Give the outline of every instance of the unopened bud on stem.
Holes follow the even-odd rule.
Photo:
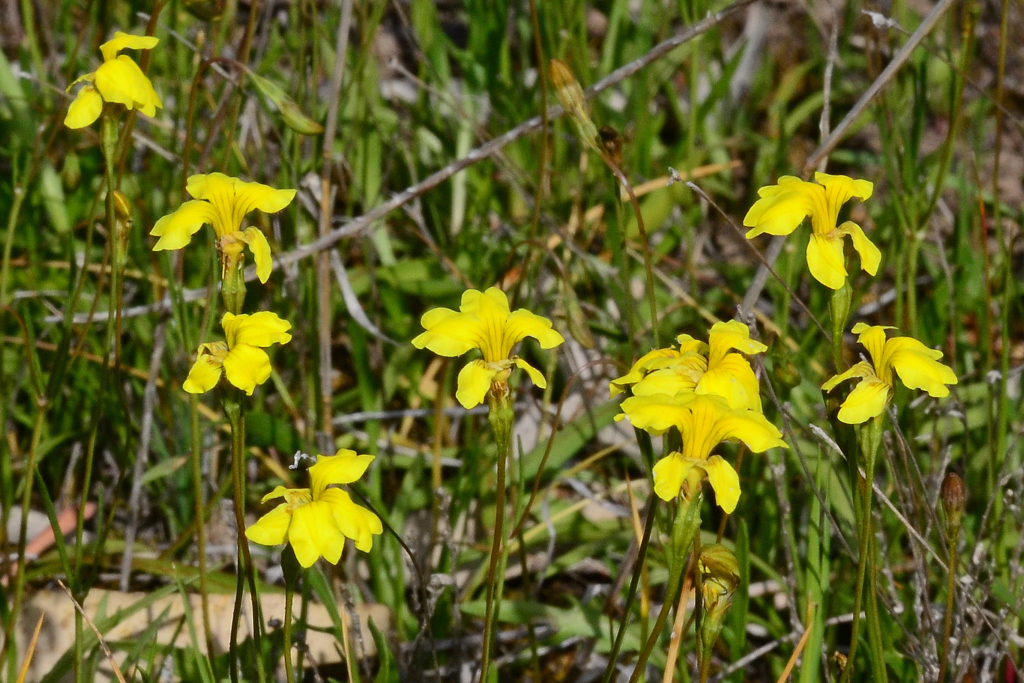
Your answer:
[[[556,58],[549,61],[549,78],[559,102],[566,111],[576,128],[582,142],[589,147],[600,153],[598,132],[587,111],[583,90],[575,76],[567,64]]]
[[[962,478],[954,472],[948,472],[941,485],[940,496],[941,504],[946,518],[947,534],[951,539],[956,537],[960,531],[962,513],[966,502],[966,490]]]

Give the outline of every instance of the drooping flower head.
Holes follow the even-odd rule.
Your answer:
[[[881,414],[892,397],[895,385],[894,372],[908,388],[926,390],[931,397],[946,397],[949,393],[948,386],[959,383],[952,369],[938,361],[943,355],[941,351],[929,348],[916,339],[896,336],[887,340],[885,330],[895,328],[884,326],[871,326],[858,322],[851,331],[859,335],[858,340],[867,350],[872,362],[861,361],[846,371],[828,380],[821,388],[829,392],[843,381],[855,377],[862,378],[843,403],[838,414],[838,420],[848,424],[860,424]]]
[[[229,312],[224,314],[222,324],[225,334],[225,341],[200,344],[197,358],[183,386],[186,392],[195,394],[204,393],[215,387],[223,374],[232,385],[251,395],[257,385],[263,384],[271,374],[270,358],[263,349],[276,343],[285,344],[291,340],[291,336],[287,331],[292,327],[289,322],[281,319],[274,312],[264,311],[259,313],[235,315]]]
[[[682,437],[682,451],[673,453],[659,461],[653,469],[655,493],[664,500],[671,500],[683,492],[690,496],[706,473],[720,507],[729,514],[734,510],[740,495],[739,478],[733,466],[720,456],[710,454],[718,444],[726,440],[740,440],[753,451],[760,453],[774,447],[786,447],[777,428],[760,413],[752,410],[734,409],[721,396],[683,393],[675,396],[657,395],[629,397],[622,404],[623,414],[634,426],[656,435],[664,433],[673,427],[678,429]]]
[[[255,209],[268,213],[276,213],[289,205],[297,192],[293,189],[278,190],[257,182],[247,182],[215,172],[210,174],[196,174],[188,178],[186,189],[195,199],[183,203],[176,211],[159,219],[150,234],[160,238],[154,246],[154,251],[180,249],[189,244],[193,235],[206,223],[214,228],[221,252],[238,254],[246,244],[253,255],[260,281],[265,283],[270,275],[272,262],[269,244],[264,234],[256,227],[241,228],[245,215]]]
[[[68,128],[79,129],[91,125],[101,114],[104,103],[120,103],[130,110],[137,109],[147,116],[154,116],[157,108],[162,108],[162,103],[151,83],[132,58],[126,55],[118,55],[119,51],[126,49],[146,50],[155,47],[160,40],[156,37],[131,35],[118,31],[113,38],[100,46],[104,62],[96,71],[82,76],[74,81],[69,88],[82,81],[88,82],[79,92],[70,106],[64,122]]]
[[[300,565],[309,568],[322,556],[334,565],[340,560],[346,537],[352,539],[357,549],[367,553],[372,547],[374,534],[382,534],[383,528],[380,519],[371,511],[353,502],[348,492],[330,486],[353,483],[360,478],[375,457],[368,455],[357,455],[353,450],[341,449],[333,456],[317,456],[317,463],[309,468],[311,488],[290,489],[280,485],[263,497],[262,502],[280,498],[285,501],[245,530],[246,537],[259,544],[271,546],[289,542]]]
[[[471,289],[463,294],[459,312],[444,308],[433,309],[424,314],[420,322],[426,330],[411,341],[419,349],[426,348],[441,356],[454,357],[462,355],[473,349],[479,349],[483,357],[467,364],[459,373],[456,398],[467,409],[482,403],[493,384],[504,385],[514,367],[523,368],[538,387],[546,388],[546,381],[543,375],[524,360],[512,354],[514,346],[528,336],[536,338],[542,349],[551,349],[565,342],[563,336],[551,328],[553,323],[522,308],[511,313],[507,297],[500,289],[492,287],[483,292]]]
[[[718,395],[726,399],[732,408],[761,411],[758,381],[748,361],[742,354],[762,353],[767,350],[766,346],[750,338],[749,328],[739,321],[717,322],[711,329],[707,345],[685,334],[677,336],[678,349],[660,349],[650,352],[635,363],[629,373],[611,382],[611,393],[613,397],[630,387],[633,396],[645,396],[657,394],[674,395],[683,392]]]
[[[841,175],[831,175],[819,172],[815,174],[815,182],[808,182],[792,176],[780,177],[777,185],[765,186],[758,191],[760,199],[750,208],[743,221],[744,226],[752,228],[745,234],[748,239],[761,234],[786,235],[791,233],[810,215],[812,231],[806,254],[808,267],[812,276],[827,287],[836,290],[842,287],[848,275],[843,251],[845,235],[850,237],[854,248],[860,255],[862,269],[872,275],[876,274],[881,258],[881,252],[867,237],[861,227],[849,220],[837,226],[839,212],[843,205],[852,198],[867,200],[873,192],[873,184],[866,180],[857,180]]]

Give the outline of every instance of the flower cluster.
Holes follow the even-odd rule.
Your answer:
[[[426,348],[441,356],[452,357],[460,356],[473,349],[478,349],[483,357],[467,364],[459,373],[456,399],[467,409],[483,403],[489,391],[507,395],[507,381],[514,367],[523,368],[538,387],[546,388],[545,376],[523,359],[512,353],[514,346],[527,337],[534,337],[543,349],[551,349],[565,342],[563,336],[553,329],[551,321],[524,309],[510,310],[508,299],[503,291],[494,286],[483,292],[471,289],[463,294],[459,312],[444,308],[433,309],[423,315],[421,323],[425,331],[412,340],[412,344],[419,349]]]
[[[317,456],[317,463],[309,468],[310,488],[290,489],[280,485],[263,497],[262,502],[283,498],[283,502],[245,530],[246,538],[262,545],[278,545],[286,542],[290,544],[300,565],[309,568],[320,556],[335,564],[340,560],[346,539],[352,539],[357,549],[367,552],[372,548],[374,535],[382,534],[383,528],[380,519],[371,511],[353,502],[346,491],[331,486],[353,483],[360,478],[375,457],[368,455],[357,455],[353,450],[341,449],[333,456]]]
[[[862,270],[875,276],[881,261],[881,253],[857,224],[850,221],[837,225],[839,212],[844,204],[852,198],[867,200],[873,192],[872,182],[816,172],[814,184],[791,176],[780,177],[777,185],[770,185],[759,189],[759,198],[744,217],[744,225],[751,228],[746,235],[748,239],[764,233],[779,235],[791,234],[809,215],[813,231],[807,248],[808,269],[813,277],[832,290],[840,290],[847,283],[843,238],[849,236],[860,257]],[[950,368],[938,362],[943,353],[929,348],[913,338],[897,337],[887,340],[885,330],[895,328],[857,323],[852,329],[868,352],[873,362],[862,361],[827,381],[821,388],[829,392],[842,381],[855,377],[863,379],[844,401],[837,416],[840,421],[849,424],[860,424],[881,414],[894,393],[894,371],[908,388],[926,390],[932,397],[946,397],[949,392],[947,385],[955,385],[958,379]]]
[[[681,493],[688,498],[692,497],[706,475],[721,508],[730,514],[735,509],[741,493],[738,474],[729,462],[712,452],[721,441],[738,440],[755,452],[763,452],[773,447],[786,447],[777,428],[763,416],[756,377],[745,355],[766,351],[764,345],[750,338],[749,328],[738,321],[717,323],[711,328],[707,344],[684,334],[677,338],[678,348],[658,349],[647,354],[634,364],[629,373],[610,382],[612,396],[628,391],[632,394],[623,401],[618,419],[628,418],[634,426],[656,435],[677,429],[682,439],[682,449],[658,461],[653,470],[655,493],[664,500],[672,500]]]

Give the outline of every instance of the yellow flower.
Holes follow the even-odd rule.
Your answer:
[[[625,415],[634,426],[654,434],[661,434],[673,427],[679,428],[682,438],[683,451],[673,453],[659,461],[653,469],[655,493],[665,501],[678,496],[686,481],[688,494],[706,474],[715,494],[719,506],[729,514],[734,510],[740,495],[739,478],[733,467],[720,456],[710,453],[723,440],[739,440],[756,453],[763,452],[772,447],[786,447],[779,430],[757,411],[732,409],[724,398],[713,395],[683,394],[674,397],[665,395],[636,396],[626,399],[622,405]]]
[[[752,228],[745,236],[749,239],[760,234],[787,235],[794,231],[807,216],[811,217],[812,231],[806,254],[809,269],[813,277],[831,289],[840,289],[848,276],[843,251],[843,236],[850,236],[855,250],[860,254],[862,269],[872,275],[876,274],[882,254],[856,223],[848,221],[837,227],[838,215],[842,206],[851,198],[868,199],[873,191],[872,183],[865,180],[855,180],[846,176],[815,173],[816,184],[791,176],[780,177],[778,184],[764,187],[759,190],[760,199],[751,207],[743,221],[744,226]]]
[[[894,337],[887,340],[885,330],[895,328],[884,326],[870,326],[864,323],[857,323],[851,331],[859,335],[858,340],[867,350],[873,362],[861,361],[846,371],[828,380],[821,388],[829,392],[842,381],[855,377],[862,378],[843,403],[837,417],[840,421],[849,424],[860,424],[882,413],[894,393],[894,371],[909,389],[924,389],[931,397],[945,397],[950,393],[946,385],[954,385],[958,383],[957,377],[949,367],[937,362],[943,355],[941,351],[929,348],[917,340],[909,337]]]
[[[553,348],[565,342],[563,336],[553,329],[550,321],[521,308],[511,313],[505,292],[493,286],[484,292],[470,289],[463,294],[459,312],[444,308],[434,309],[423,315],[421,322],[426,331],[412,340],[412,344],[418,349],[427,348],[440,356],[453,357],[462,355],[472,349],[480,349],[483,359],[469,362],[459,373],[456,398],[467,409],[480,404],[485,398],[492,385],[506,382],[513,367],[523,368],[538,387],[546,388],[546,381],[543,375],[524,360],[512,354],[513,347],[527,336],[535,337],[543,349]]]
[[[684,334],[676,338],[680,349],[659,349],[649,353],[636,362],[628,374],[611,382],[611,395],[615,396],[631,386],[633,396],[644,396],[657,394],[674,395],[681,393],[712,394],[724,397],[732,408],[761,411],[758,381],[748,361],[742,354],[762,353],[767,350],[766,346],[750,338],[748,327],[739,321],[717,322],[710,330],[708,345]]]
[[[335,456],[318,456],[316,464],[309,468],[311,489],[289,489],[281,485],[263,497],[262,502],[278,498],[286,500],[245,530],[246,538],[262,545],[278,545],[287,541],[291,545],[300,564],[308,569],[321,555],[334,565],[340,560],[346,538],[351,538],[359,550],[367,552],[372,548],[374,534],[381,534],[383,529],[380,519],[371,511],[353,502],[348,492],[330,485],[352,483],[360,478],[375,457],[367,455],[358,455],[352,450],[340,449]]]
[[[290,204],[297,192],[292,189],[278,190],[256,182],[246,182],[216,172],[209,174],[196,174],[188,179],[186,189],[196,199],[184,202],[176,211],[159,219],[150,234],[160,238],[154,246],[154,251],[180,249],[189,244],[192,236],[206,223],[214,228],[222,251],[241,249],[242,244],[247,244],[254,257],[260,282],[265,283],[270,275],[272,263],[269,245],[265,236],[259,229],[252,227],[242,230],[241,225],[246,214],[255,209],[268,213],[276,213]]]
[[[123,49],[151,49],[158,44],[159,39],[151,36],[138,36],[117,32],[113,38],[100,46],[104,62],[96,71],[76,79],[69,88],[82,81],[90,83],[81,89],[70,106],[64,122],[68,128],[77,129],[91,125],[99,117],[105,102],[122,104],[129,110],[138,109],[148,116],[153,117],[157,108],[162,108],[162,103],[149,80],[131,57],[116,54]]]
[[[287,332],[291,327],[290,323],[281,319],[273,312],[265,311],[250,315],[225,313],[222,320],[226,341],[200,344],[197,359],[183,385],[185,392],[196,394],[204,393],[214,387],[223,374],[232,385],[251,395],[257,385],[264,383],[272,373],[268,355],[263,349],[275,343],[285,344],[291,340],[291,335]]]

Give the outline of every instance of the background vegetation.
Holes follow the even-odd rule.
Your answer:
[[[949,552],[938,502],[940,482],[952,470],[967,482],[950,655],[950,679],[1020,681],[1024,569],[1021,371],[1024,355],[1022,271],[1024,7],[1018,2],[759,2],[746,5],[592,97],[593,120],[618,132],[624,169],[639,193],[653,256],[660,318],[649,320],[638,228],[611,175],[563,119],[517,128],[555,102],[543,67],[552,56],[566,61],[587,87],[724,6],[711,1],[545,0],[270,2],[5,1],[0,8],[0,210],[3,248],[0,287],[0,543],[0,573],[10,587],[17,565],[23,487],[34,476],[33,512],[70,518],[68,539],[44,548],[22,568],[30,595],[20,609],[7,587],[0,595],[0,617],[20,647],[5,647],[0,679],[14,682],[38,613],[58,578],[70,587],[134,680],[220,680],[230,669],[223,646],[210,659],[199,615],[151,609],[167,595],[234,592],[234,534],[224,415],[212,393],[193,404],[181,388],[199,342],[210,340],[220,316],[213,237],[204,229],[185,252],[152,252],[151,227],[183,201],[186,175],[219,171],[299,192],[285,212],[248,217],[267,234],[279,263],[267,285],[250,282],[246,311],[271,309],[293,323],[293,341],[271,352],[275,371],[248,411],[248,518],[264,512],[258,499],[276,485],[304,480],[290,469],[295,451],[332,453],[340,446],[379,456],[357,490],[387,523],[370,554],[348,550],[338,567],[321,563],[300,583],[303,615],[326,603],[330,646],[318,663],[374,651],[355,667],[323,666],[307,675],[368,680],[468,680],[479,660],[483,567],[495,514],[494,452],[485,417],[453,402],[459,367],[409,345],[425,309],[456,305],[464,288],[501,285],[519,305],[554,319],[568,342],[550,353],[525,344],[522,353],[551,378],[547,392],[521,385],[511,492],[517,510],[537,496],[511,550],[497,656],[502,680],[599,681],[618,624],[627,623],[620,672],[625,677],[664,593],[667,516],[658,519],[633,611],[622,613],[650,487],[632,431],[616,426],[607,383],[653,345],[652,323],[664,341],[684,332],[703,339],[711,323],[744,314],[770,348],[761,371],[766,415],[783,430],[791,450],[758,455],[722,447],[741,475],[743,495],[733,516],[705,501],[704,536],[735,549],[743,578],[716,652],[713,680],[777,680],[795,653],[801,681],[832,680],[849,641],[857,539],[847,462],[833,447],[819,387],[832,373],[832,352],[812,318],[827,319],[828,296],[804,268],[805,229],[787,239],[766,282],[756,278],[767,238],[747,244],[735,227],[763,187],[785,174],[804,175],[827,133],[854,106],[936,5],[941,17],[828,153],[828,170],[874,181],[874,197],[849,209],[884,253],[878,278],[855,274],[852,321],[892,325],[942,351],[961,381],[944,402],[899,390],[876,472],[877,590],[886,631],[886,665],[893,680],[934,680],[942,650]],[[99,64],[98,46],[116,31],[145,32],[162,41],[145,64],[165,107],[154,119],[138,116],[116,171],[133,211],[119,321],[108,320],[111,240],[103,218],[104,164],[97,129],[66,130],[67,85]],[[88,629],[77,639],[55,629],[33,680],[88,679],[107,665]],[[693,628],[678,644],[657,647],[646,671],[654,681],[677,646],[676,681],[695,675]],[[264,650],[244,658],[243,676],[254,679],[257,654],[274,670],[283,639],[272,623]],[[264,595],[280,594],[279,552],[257,555]],[[196,499],[207,502],[205,574],[200,582],[196,537]],[[335,134],[303,134],[288,126],[292,105]],[[371,614],[380,630],[342,633],[345,613]],[[664,186],[671,169],[697,183],[721,211],[682,183]],[[240,64],[285,91],[291,105],[245,76]],[[115,628],[147,608],[152,624],[130,633]],[[177,641],[156,632],[163,623],[181,632]]]

